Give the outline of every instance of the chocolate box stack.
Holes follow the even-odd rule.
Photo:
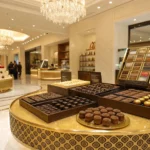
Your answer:
[[[149,83],[150,75],[150,49],[146,47],[142,48],[140,48],[128,49],[125,59],[123,63],[123,65],[119,74],[118,80],[120,84],[129,85],[135,85],[143,87],[147,87]]]
[[[29,97],[21,99],[20,100],[20,105],[37,116],[43,120],[48,123],[64,118],[75,114],[79,112],[80,110],[85,109],[88,107],[91,107],[96,106],[97,103],[93,100],[92,100],[85,98],[76,96],[74,97],[70,96],[68,97],[64,97],[56,98],[56,96],[54,100],[54,94],[53,97],[50,99],[45,101],[42,99],[50,97],[46,94],[40,95],[40,96],[45,98],[39,98],[39,94],[38,96]],[[31,99],[35,100],[34,102],[29,100],[31,100]]]

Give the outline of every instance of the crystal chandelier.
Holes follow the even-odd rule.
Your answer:
[[[11,45],[14,43],[13,35],[12,31],[8,30],[0,29],[0,46],[4,46]]]
[[[41,11],[46,18],[47,19],[55,23],[60,24],[71,24],[76,22],[80,20],[79,19],[86,16],[85,0],[41,0]]]

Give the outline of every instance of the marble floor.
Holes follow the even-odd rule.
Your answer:
[[[15,80],[14,82],[14,86],[13,90],[9,91],[8,93],[4,93],[0,94],[0,150],[30,150],[30,149],[25,147],[16,140],[12,135],[10,131],[9,122],[9,106],[11,102],[22,95],[39,90],[47,90],[47,84],[49,84],[53,82],[51,81],[48,81],[38,80],[37,77],[25,76],[23,79],[19,80]],[[56,82],[57,81],[53,81],[54,82]]]

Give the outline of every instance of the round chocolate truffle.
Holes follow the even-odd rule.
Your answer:
[[[117,113],[121,113],[122,112],[118,109],[114,109],[113,112],[115,112],[117,115]]]
[[[94,108],[91,110],[95,111],[99,111],[99,109],[98,108]]]
[[[110,118],[110,115],[108,113],[104,113],[100,115],[104,118]]]
[[[101,115],[100,111],[94,111],[93,114],[95,115],[99,115],[100,116]]]
[[[107,109],[101,109],[100,112],[103,113],[107,113],[108,112]]]
[[[109,107],[105,108],[108,110],[106,111],[113,111],[113,108]]]
[[[114,116],[115,114],[115,112],[111,111],[107,113],[111,116]]]
[[[102,117],[98,116],[100,115],[95,115],[94,118],[94,124],[96,125],[100,125],[102,122]]]
[[[111,120],[112,124],[118,124],[119,122],[119,118],[116,116],[111,116]]]
[[[106,107],[102,106],[97,107],[101,110],[102,109],[106,109],[104,108]]]
[[[80,119],[84,119],[85,117],[85,113],[86,115],[85,111],[80,111],[79,113],[79,117]]]
[[[89,109],[85,110],[86,113],[93,113],[93,111]]]
[[[87,122],[91,122],[93,119],[93,114],[91,113],[87,113],[85,116],[85,121]]]
[[[141,102],[138,98],[136,101],[135,99],[133,103],[139,105],[141,104]]]
[[[102,123],[102,125],[106,127],[110,127],[111,123],[111,119],[107,118],[103,118]]]
[[[123,113],[117,113],[117,117],[119,118],[119,121],[124,121],[125,116],[124,115]]]

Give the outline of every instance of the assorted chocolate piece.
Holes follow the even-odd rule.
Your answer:
[[[77,97],[73,97],[69,96],[71,97],[65,97],[57,99],[52,100],[47,103],[48,104],[43,104],[35,106],[38,109],[49,114],[65,110],[68,110],[73,108],[82,106],[87,105],[92,103],[94,102],[90,100],[85,98],[79,97],[75,96]]]
[[[92,108],[88,108],[85,110],[80,111],[79,114],[79,118],[83,120],[88,123],[91,123],[95,125],[101,125],[105,127],[109,127],[115,125],[117,125],[121,123],[125,120],[125,115],[118,109],[114,109],[110,107],[105,108],[104,106],[98,106],[100,107]]]
[[[101,94],[106,92],[115,90],[120,88],[121,87],[112,84],[102,83],[96,83],[98,84],[87,85],[89,86],[84,86],[73,88],[72,89],[72,90],[77,91],[83,93],[85,93],[93,95]]]
[[[115,92],[117,93],[107,95],[102,98],[104,98],[113,100],[122,102],[127,103],[131,103],[139,105],[142,105],[150,107],[150,92],[146,91],[131,89],[127,90],[126,90],[119,92]]]
[[[81,97],[75,96],[62,97],[56,98],[54,100],[54,95],[57,96],[58,96],[57,94],[55,95],[55,93],[49,93],[48,95],[46,94],[37,95],[29,97],[26,97],[22,99],[20,99],[20,105],[30,111],[37,116],[43,120],[48,123],[51,122],[73,115],[79,112],[80,110],[85,109],[88,107],[91,107],[96,106],[96,101]],[[53,99],[50,99],[46,101],[43,101],[43,99],[46,98],[50,98],[49,95],[52,95]],[[94,111],[94,109],[90,110],[89,109],[86,113],[89,114]],[[84,118],[85,114],[85,112],[81,112],[82,115]],[[96,110],[100,110],[99,109],[95,109],[95,113],[98,115],[98,113],[96,113]],[[87,115],[87,119],[90,119],[90,116]],[[43,98],[41,97],[45,97]]]
[[[53,99],[58,98],[63,96],[55,93],[49,92],[51,93],[46,93],[38,95],[28,97],[24,97],[20,99],[28,103],[33,103],[40,102]]]

